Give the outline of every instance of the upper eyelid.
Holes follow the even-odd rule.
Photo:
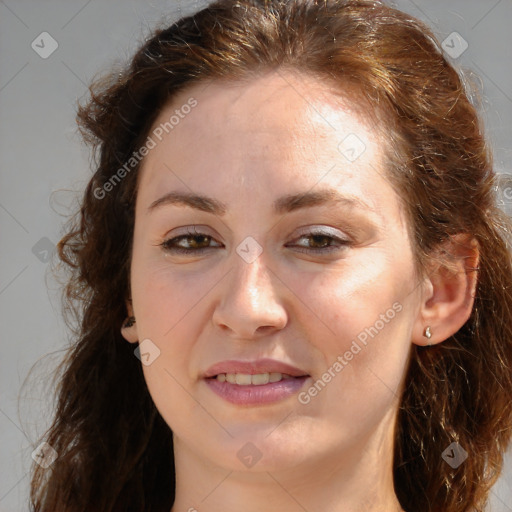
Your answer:
[[[319,234],[327,236],[331,236],[341,238],[345,235],[350,238],[350,231],[341,231],[337,228],[331,226],[314,224],[316,225],[306,226],[299,228],[299,233],[293,232],[288,236],[293,236],[298,237],[313,234]],[[205,235],[214,238],[217,236],[210,233],[212,228],[202,225],[189,225],[191,226],[186,226],[176,229],[182,229],[184,230],[177,233],[167,234],[163,238],[168,239],[178,237],[185,235]]]
[[[308,226],[301,228],[299,232],[296,236],[300,237],[306,235],[316,234],[335,237],[342,238],[343,234],[348,236],[348,234],[338,229],[331,226],[323,225],[311,225],[313,226]]]

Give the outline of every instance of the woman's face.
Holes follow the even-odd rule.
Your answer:
[[[158,410],[174,433],[175,449],[231,470],[266,471],[315,464],[328,468],[373,451],[390,458],[395,415],[411,343],[411,332],[419,314],[420,294],[406,221],[384,169],[384,139],[351,109],[351,100],[343,100],[314,78],[288,73],[271,73],[249,83],[199,83],[181,92],[161,113],[153,127],[139,178],[131,274],[133,309],[146,382]]]

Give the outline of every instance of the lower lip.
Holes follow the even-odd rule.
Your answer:
[[[309,376],[302,377],[284,379],[278,382],[261,385],[239,385],[226,382],[221,382],[216,379],[205,379],[206,384],[218,395],[231,403],[239,405],[253,405],[273,403],[289,397],[295,394],[303,387],[305,382]]]

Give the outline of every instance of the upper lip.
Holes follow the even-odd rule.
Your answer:
[[[280,373],[290,375],[295,377],[308,376],[307,372],[285,363],[271,359],[260,359],[252,361],[248,361],[228,360],[217,363],[208,368],[204,374],[204,378],[214,377],[220,374],[234,374],[239,373],[252,375],[266,373]]]

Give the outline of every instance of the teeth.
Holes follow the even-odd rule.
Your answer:
[[[271,383],[280,381],[282,378],[282,374],[278,373],[270,373],[269,376],[269,382],[271,382]]]
[[[263,384],[278,382],[284,379],[294,378],[289,375],[276,372],[271,373],[253,374],[255,375],[238,373],[234,374],[220,374],[216,376],[216,379],[221,382],[226,382],[239,385],[265,385]]]
[[[252,375],[250,380],[253,385],[263,385],[268,383],[270,379],[270,375],[267,373],[263,374],[260,374]]]
[[[235,379],[236,384],[241,385],[251,385],[252,381],[252,376],[248,374],[236,374]]]

